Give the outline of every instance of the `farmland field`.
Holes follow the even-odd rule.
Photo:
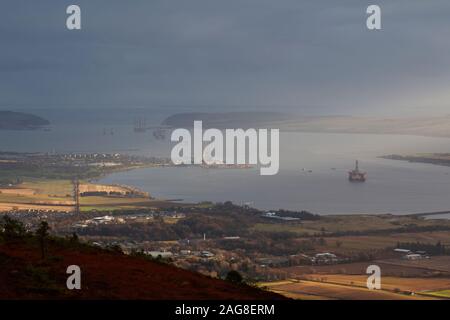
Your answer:
[[[418,261],[408,261],[401,259],[393,259],[379,260],[371,262],[365,262],[347,263],[331,265],[309,266],[297,266],[278,268],[292,277],[302,277],[309,274],[331,274],[354,275],[366,275],[366,270],[369,265],[374,264],[380,266],[383,275],[387,276],[415,278],[428,278],[439,275],[446,277],[450,277],[450,256],[435,256],[430,259],[426,259]]]
[[[450,289],[450,278],[420,278],[382,277],[382,289],[395,292],[396,291],[412,292],[417,293],[424,291],[436,291]],[[305,276],[305,279],[330,283],[362,287],[366,288],[367,275],[350,275],[328,274],[327,275],[321,274],[313,274]]]
[[[34,179],[30,179],[12,188],[0,188],[0,211],[21,210],[54,210],[68,212],[73,210],[73,186],[71,180],[50,180],[44,179],[40,180]],[[99,211],[119,209],[129,209],[147,207],[154,207],[168,205],[167,201],[152,199],[143,196],[135,197],[88,196],[90,197],[80,197],[81,211],[88,211],[95,210]],[[80,185],[86,185],[94,187],[99,185],[92,184],[88,182],[81,182]],[[109,186],[113,188],[121,189],[121,187]]]
[[[305,280],[290,280],[274,283],[259,283],[260,286],[274,292],[276,292],[292,298],[301,299],[316,299],[363,300],[389,300],[432,299],[432,297],[428,297],[413,295],[398,293],[387,290],[370,290],[364,287],[353,285],[349,285],[334,283]]]
[[[416,225],[417,226],[429,226],[436,225],[436,221],[418,218],[413,216],[397,216],[385,214],[386,215],[350,215],[328,216],[323,216],[320,220],[314,221],[302,221],[302,223],[290,224],[259,223],[254,226],[254,230],[268,232],[291,232],[302,236],[322,234],[325,235],[330,233],[343,232],[372,232],[378,230],[391,231],[394,233],[396,229],[406,226]],[[446,225],[450,226],[450,221],[439,221],[440,225]]]
[[[447,298],[450,299],[450,290],[443,290],[441,291],[431,291],[426,293],[427,295],[437,297],[443,298]]]

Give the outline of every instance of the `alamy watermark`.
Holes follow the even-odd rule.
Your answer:
[[[68,16],[66,20],[66,26],[68,30],[81,30],[81,9],[79,5],[72,4],[66,8],[66,13]],[[366,13],[368,16],[366,20],[366,25],[367,29],[372,30],[381,30],[381,9],[379,5],[369,5],[366,10]]]
[[[218,129],[211,128],[204,131],[202,121],[194,121],[193,137],[188,129],[181,128],[173,130],[171,137],[171,142],[179,142],[172,148],[171,157],[172,162],[176,165],[190,165],[194,164],[199,165],[203,164],[210,165],[218,164],[233,165],[260,165],[260,175],[274,175],[278,173],[279,169],[279,129],[226,129],[222,131]]]
[[[67,267],[66,273],[70,275],[67,279],[66,284],[67,289],[72,290],[77,289],[75,290],[80,290],[81,288],[81,268],[77,265],[71,265]]]
[[[371,290],[380,290],[381,288],[381,268],[377,265],[371,265],[367,267],[366,272],[369,276],[367,279],[366,284],[368,289]]]

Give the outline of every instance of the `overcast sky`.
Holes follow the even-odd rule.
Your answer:
[[[338,0],[135,0],[131,1],[95,0],[49,1],[3,0],[0,9],[0,108],[13,110],[34,107],[74,108],[78,107],[187,106],[209,106],[224,110],[228,107],[280,107],[303,111],[348,114],[450,114],[450,1],[446,0]],[[77,3],[82,8],[82,31],[66,30],[66,6]],[[369,4],[379,4],[382,9],[382,31],[366,30],[366,9]]]

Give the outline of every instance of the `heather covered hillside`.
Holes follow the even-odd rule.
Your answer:
[[[76,237],[67,239],[44,236],[44,247],[42,247],[42,238],[37,230],[35,235],[26,234],[19,224],[9,221],[3,227],[0,238],[0,299],[144,299],[148,300],[159,299],[253,299],[284,299],[277,294],[265,291],[240,283],[211,278],[164,263],[149,259],[141,254],[126,255],[114,248],[107,250],[94,247],[79,243]],[[68,275],[66,271],[69,265],[78,265],[81,270],[81,290],[67,290],[66,283]]]

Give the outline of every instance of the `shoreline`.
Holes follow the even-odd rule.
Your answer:
[[[178,205],[189,205],[193,204],[197,205],[203,202],[212,202],[204,199],[200,199],[193,201],[185,200],[183,196],[173,196],[166,199],[163,197],[154,197],[151,191],[145,191],[145,188],[135,186],[131,184],[111,183],[100,181],[116,173],[125,173],[133,170],[144,169],[179,167],[172,164],[147,163],[145,164],[138,164],[126,165],[119,167],[110,168],[100,171],[98,175],[89,179],[85,180],[90,184],[94,186],[102,186],[121,187],[134,190],[139,193],[144,194],[149,193],[149,197],[142,197],[142,199],[153,201],[172,203]],[[313,211],[322,216],[344,216],[348,215],[352,216],[361,215],[384,215],[389,214],[397,216],[403,215],[410,216],[425,216],[442,215],[449,214],[446,207],[441,208],[435,208],[428,211],[425,207],[419,212],[411,210],[406,210],[402,212],[392,213],[388,211],[378,212],[366,212],[362,211],[350,213],[344,211],[340,212],[321,213],[317,211]],[[0,197],[0,207],[7,207],[11,210],[16,204],[20,207],[20,203],[35,210],[37,206],[42,207],[55,205],[61,207],[61,201],[65,201],[73,199],[65,195],[65,199],[53,199],[49,196],[48,201],[23,201],[19,203],[12,201],[5,200],[4,197]],[[55,179],[35,178],[30,178],[30,180],[43,183],[47,182],[52,183],[52,181],[58,182],[59,180]],[[434,157],[445,156],[450,160],[450,154],[436,154],[430,154]],[[422,162],[442,166],[442,163],[433,162],[415,161],[413,162]],[[108,197],[101,205],[102,208],[107,207],[107,203]],[[257,209],[263,211],[272,210],[268,208],[262,207]],[[378,158],[392,160],[392,157],[384,156]],[[213,200],[214,203],[227,201],[228,199],[221,200]],[[70,205],[64,202],[63,207],[70,207]],[[0,195],[5,195],[6,193],[0,189]],[[112,200],[111,209],[116,205]],[[232,200],[236,203],[242,202],[236,199]],[[403,158],[397,160],[406,160],[407,155]],[[5,186],[4,190],[12,188]],[[297,208],[291,209],[288,210],[301,210]],[[213,170],[217,168],[208,168],[208,170]],[[119,204],[124,205],[126,200]],[[16,189],[22,189],[21,185]],[[287,207],[279,206],[282,209]]]
[[[402,161],[406,161],[412,163],[418,163],[429,164],[439,166],[450,167],[450,154],[446,153],[433,153],[429,154],[405,155],[394,154],[381,156],[379,158],[390,160]]]

